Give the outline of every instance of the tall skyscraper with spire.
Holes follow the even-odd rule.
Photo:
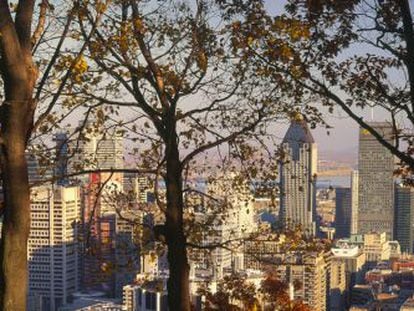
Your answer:
[[[299,225],[309,234],[316,234],[316,180],[317,158],[317,146],[306,122],[301,114],[297,113],[292,118],[290,126],[283,140],[282,144],[283,156],[280,163],[280,222],[284,228]]]
[[[366,130],[361,128],[359,134],[359,158],[358,162],[359,172],[359,189],[358,224],[358,233],[363,234],[373,232],[381,233],[386,231],[388,238],[393,239],[393,228],[394,210],[393,206],[394,188],[393,174],[394,168],[394,157],[390,151],[380,143]],[[375,129],[385,140],[391,143],[393,142],[393,128],[391,124],[386,122],[372,122],[368,124]]]

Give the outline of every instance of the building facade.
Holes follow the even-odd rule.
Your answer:
[[[316,231],[316,180],[317,158],[317,147],[307,124],[303,117],[298,114],[292,120],[289,128],[283,140],[282,146],[283,150],[283,158],[280,163],[280,219],[282,227],[290,227],[299,225],[309,234],[315,235]]]
[[[358,190],[359,192],[359,175],[358,171],[352,171],[351,176],[351,228],[350,233],[353,234],[357,234],[358,230],[358,213],[359,195]]]
[[[334,189],[336,193],[335,204],[335,238],[342,238],[349,237],[351,232],[352,214],[352,197],[351,188],[339,187]]]
[[[119,134],[115,132],[111,132],[107,131],[94,121],[88,121],[85,125],[81,124],[79,125],[83,127],[83,134],[78,140],[70,142],[68,149],[69,157],[72,158],[70,162],[70,169],[73,171],[78,171],[81,169],[109,169],[113,168],[120,169],[124,167],[123,146],[123,137]]]
[[[393,239],[394,219],[393,199],[394,193],[393,170],[394,172],[394,157],[389,150],[380,143],[366,130],[361,128],[359,132],[359,159],[358,163],[359,171],[359,191],[358,224],[358,233],[362,234],[374,232],[380,233],[385,232],[390,239]],[[384,122],[373,122],[368,124],[375,129],[387,142],[393,144],[393,129],[391,124]]]
[[[409,186],[397,185],[395,187],[395,226],[394,230],[395,238],[399,243],[401,247],[401,251],[407,253],[413,253],[414,249],[414,188]]]
[[[28,243],[29,289],[29,309],[36,311],[54,311],[60,306],[68,302],[70,296],[79,289],[80,279],[80,228],[81,215],[80,192],[79,187],[43,186],[32,188],[31,199],[31,228]]]
[[[322,311],[326,310],[328,305],[327,296],[329,285],[328,271],[329,267],[329,263],[327,263],[325,253],[321,252],[308,252],[304,253],[295,252],[287,254],[284,259],[275,267],[277,278],[282,281],[288,284],[294,284],[293,297],[294,300],[301,300],[316,311]]]

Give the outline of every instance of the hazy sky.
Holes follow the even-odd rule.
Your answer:
[[[358,125],[350,118],[338,107],[333,114],[325,113],[326,120],[333,128],[329,130],[330,134],[328,136],[326,128],[318,128],[312,131],[313,134],[318,146],[320,157],[324,157],[324,155],[330,155],[331,159],[333,154],[336,157],[341,154],[351,156],[353,155],[355,159],[357,158],[358,138]],[[380,110],[375,110],[373,114],[370,109],[364,111],[360,111],[360,115],[364,117],[367,120],[371,120],[373,115],[373,121],[383,121],[387,119],[387,114]],[[271,12],[275,14],[283,12],[283,7],[287,0],[265,0],[266,8]],[[359,46],[351,48],[347,51],[347,55],[350,56],[356,54],[364,54],[370,52],[369,48]]]

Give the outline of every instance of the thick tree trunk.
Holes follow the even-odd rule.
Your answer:
[[[5,102],[1,105],[0,116],[1,125],[0,148],[0,163],[4,197],[4,214],[2,236],[0,247],[0,310],[9,311],[26,311],[26,305],[28,282],[27,255],[27,242],[30,229],[30,199],[27,167],[25,151],[33,120],[34,105],[32,98],[36,73],[30,56],[21,59],[20,64],[7,67],[3,72],[5,95]]]
[[[27,261],[27,242],[30,226],[30,208],[28,178],[27,167],[25,153],[27,131],[26,120],[27,116],[26,105],[21,104],[19,105],[9,105],[6,108],[7,119],[2,124],[6,129],[3,133],[3,137],[4,141],[1,150],[1,168],[3,184],[4,200],[4,214],[2,234],[0,249],[0,310],[15,311],[26,310],[26,291],[28,284]]]
[[[166,160],[167,170],[166,182],[167,192],[166,232],[166,238],[168,249],[168,258],[170,275],[167,286],[168,292],[168,302],[170,310],[185,311],[189,311],[191,307],[189,287],[189,266],[186,248],[186,238],[183,229],[183,199],[182,172],[175,130],[171,130],[166,148],[167,162]]]

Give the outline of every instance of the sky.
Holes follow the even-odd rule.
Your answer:
[[[358,147],[358,125],[338,107],[333,114],[327,112],[324,114],[326,122],[333,127],[328,134],[326,128],[318,128],[312,131],[315,140],[318,145],[319,157],[331,160],[337,159],[340,160],[343,156],[356,161],[357,157]],[[366,120],[375,121],[387,121],[387,114],[379,109],[372,111],[369,108],[363,111],[359,111],[360,116]],[[285,0],[265,0],[265,4],[268,11],[278,15],[283,11],[283,7],[287,1]],[[354,46],[347,50],[347,56],[364,53],[369,53],[370,49],[366,47]]]
[[[324,128],[317,128],[311,131],[318,146],[319,158],[324,159],[341,161],[345,159],[351,162],[356,162],[358,149],[358,125],[351,119],[338,107],[335,109],[333,114],[329,114],[326,110],[324,114],[325,120],[332,128],[328,130]],[[281,13],[286,2],[286,0],[265,0],[265,2],[267,9],[275,14]],[[286,123],[279,126],[277,126],[275,135],[281,139],[282,139],[289,125]],[[377,110],[373,114],[373,121],[382,121],[386,120],[386,114]],[[349,56],[355,53],[365,53],[365,51],[354,47],[348,50],[347,55]],[[368,120],[371,120],[371,110],[366,110],[361,112],[361,116]],[[369,49],[365,50],[368,54]]]

